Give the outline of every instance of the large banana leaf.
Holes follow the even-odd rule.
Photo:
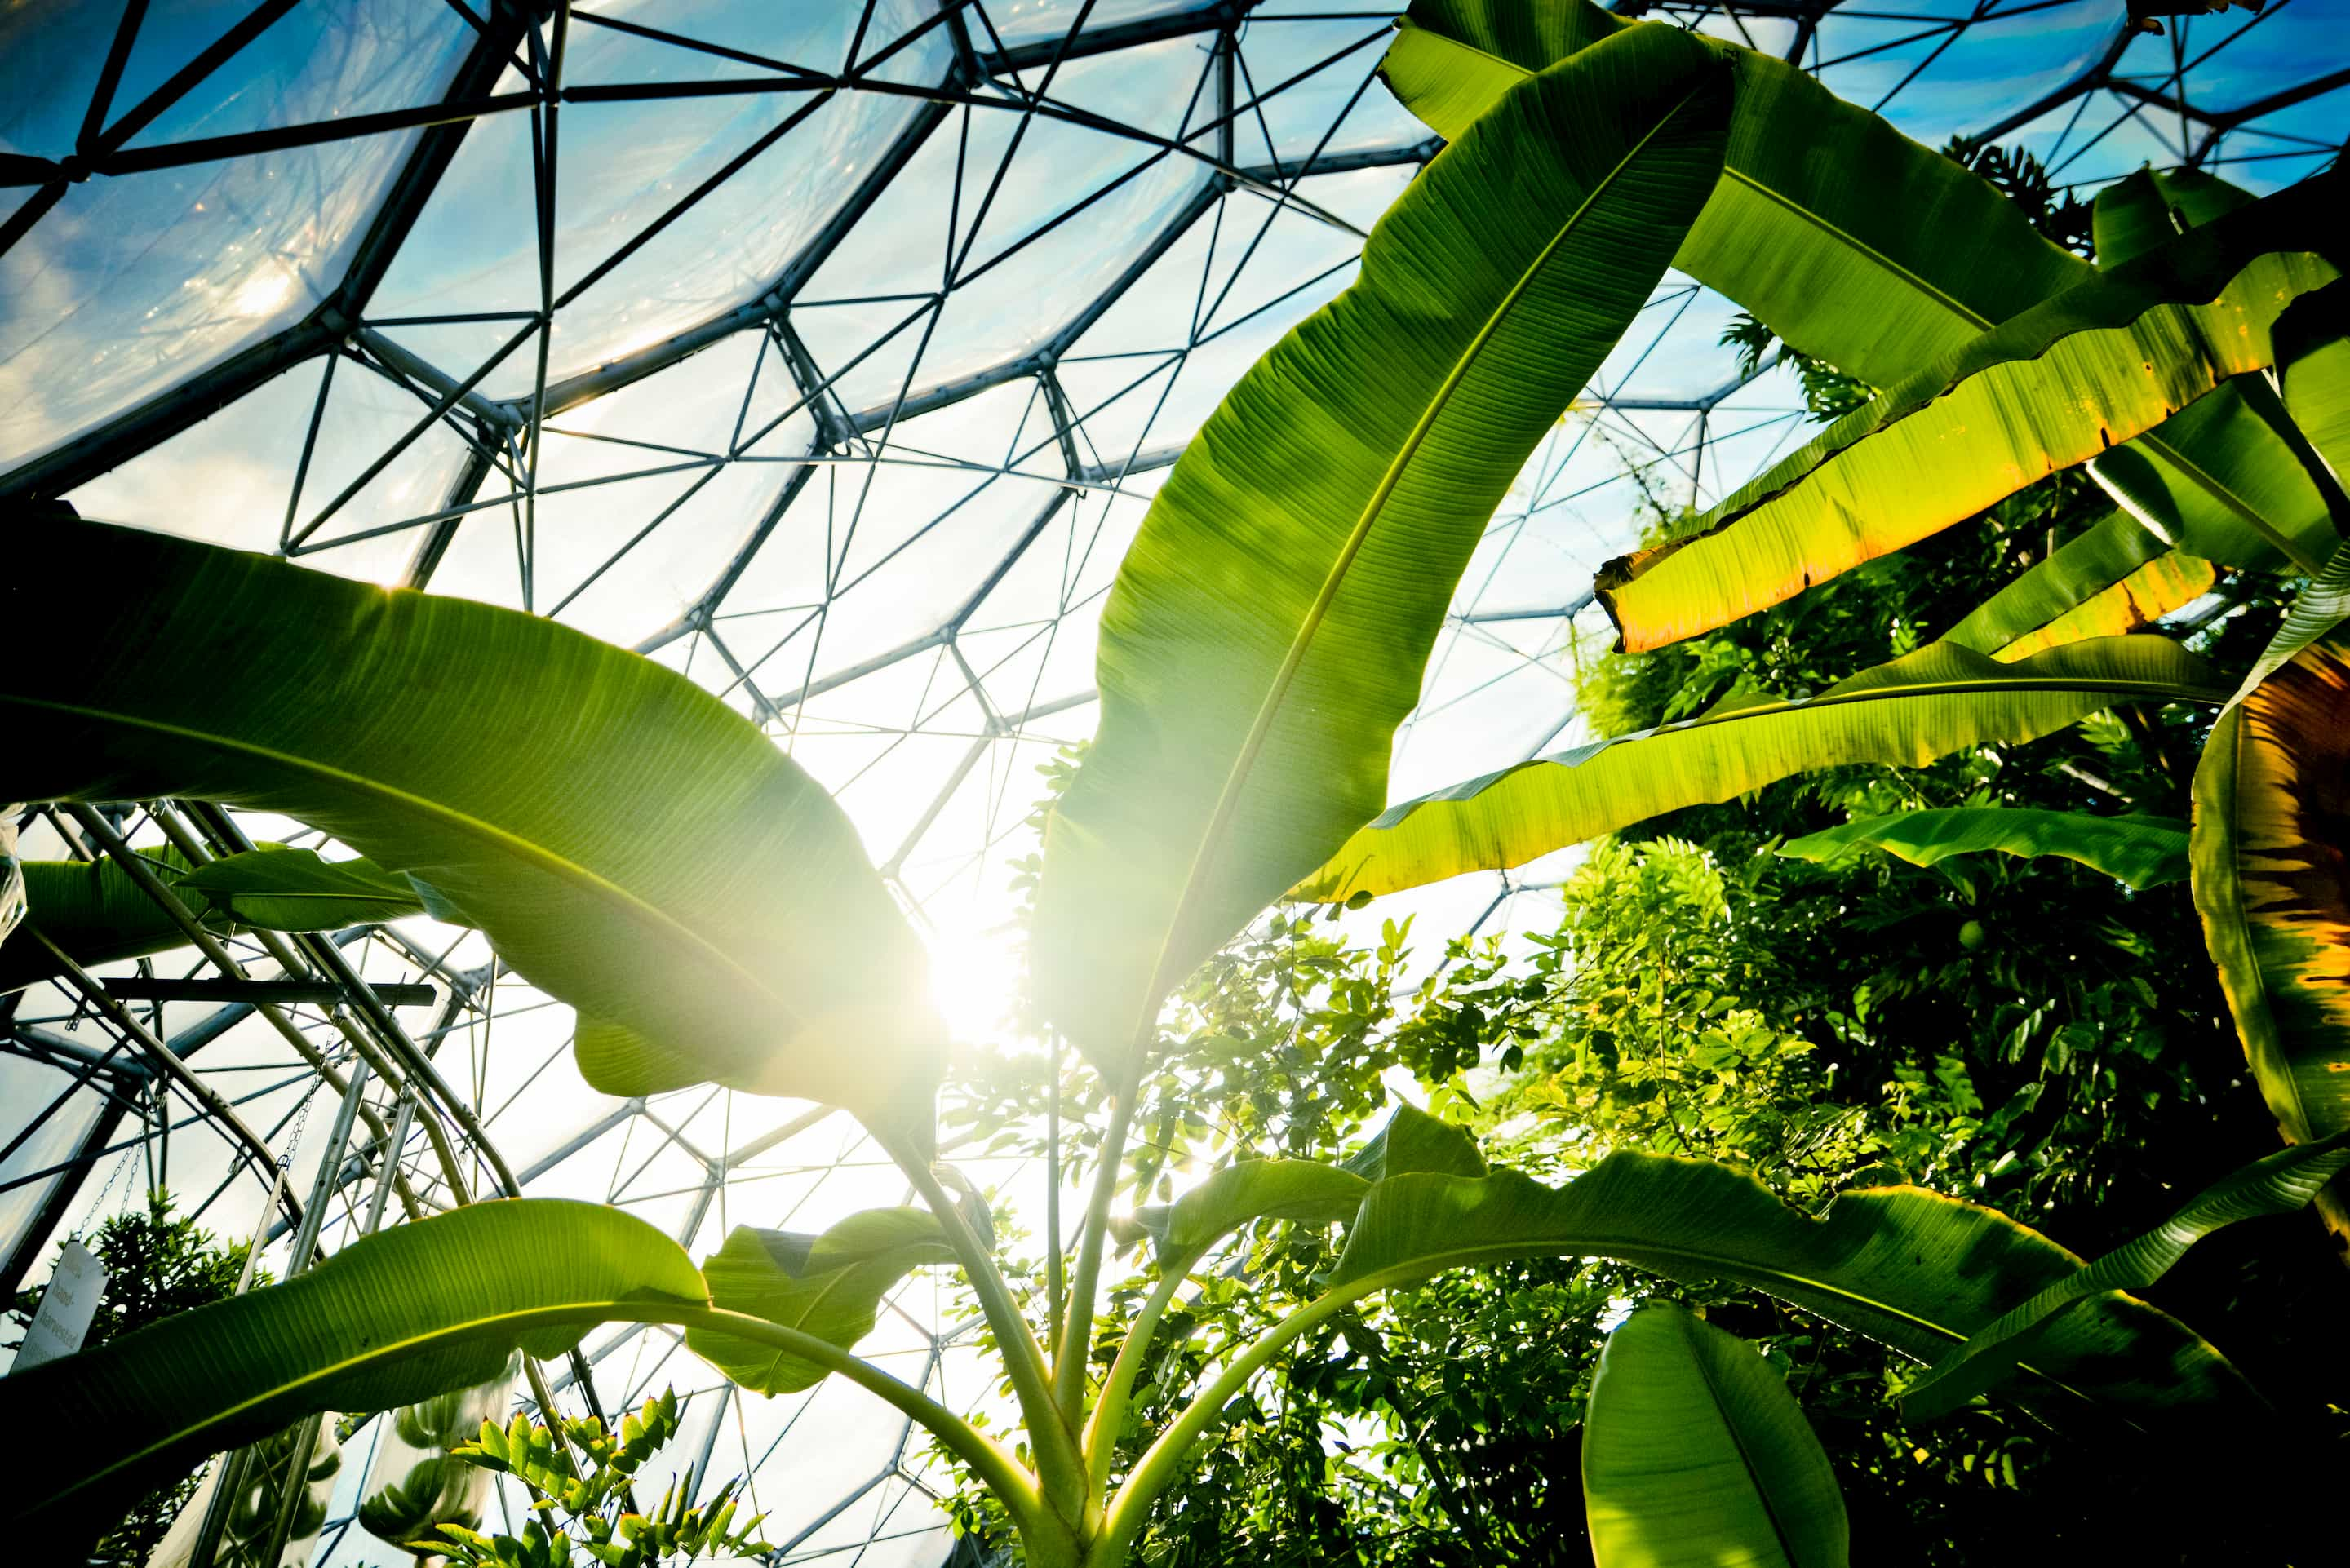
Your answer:
[[[1607,565],[1598,588],[1629,649],[1648,649],[1708,630],[1793,597],[1814,583],[1929,536],[2056,470],[2075,465],[2153,428],[2231,377],[2265,368],[2272,357],[2269,328],[2287,302],[2334,279],[2334,267],[2309,249],[2330,233],[2342,191],[2331,176],[2285,192],[2199,228],[2113,272],[2097,276],[1984,334],[1857,410],[1707,514],[1696,533]]]
[[[2159,171],[2141,168],[2099,191],[2092,206],[2092,226],[2096,265],[2108,271],[2158,248],[2178,235],[2252,202],[2252,193],[2200,170]]]
[[[708,1079],[754,1092],[804,1096],[869,1114],[904,1100],[922,1131],[944,1041],[925,997],[920,949],[837,805],[753,725],[673,671],[547,621],[464,600],[380,589],[263,557],[128,529],[43,520],[20,528],[0,610],[0,795],[35,800],[189,795],[281,812],[311,823],[430,890],[436,911],[481,928],[519,973],[581,1012],[577,1053],[588,1082],[611,1094],[643,1094]],[[53,585],[101,580],[106,593],[61,599]]]
[[[1590,1546],[1596,1568],[1840,1568],[1849,1561],[1847,1517],[1831,1464],[1780,1373],[1747,1343],[1704,1322],[1684,1306],[1659,1300],[1641,1306],[1608,1336],[1596,1369],[1584,1426],[1581,1469]]]
[[[2258,399],[2230,382],[2188,407],[2159,426],[2154,439],[2141,439],[2096,456],[2087,464],[2090,475],[2125,512],[2167,541],[2196,556],[2249,570],[2286,571],[2325,557],[2337,537],[2325,498]]]
[[[2019,576],[1962,618],[1940,640],[1991,656],[2092,599],[2168,552],[2166,544],[2126,515],[2116,512],[2100,520]]]
[[[1704,45],[1668,28],[1616,37],[1520,86],[1400,195],[1367,240],[1357,282],[1288,335],[1241,379],[1188,448],[1153,504],[1105,606],[1097,659],[1102,711],[1097,742],[1048,821],[1032,954],[1045,1013],[1097,1063],[1119,1062],[1153,1021],[1159,995],[1382,805],[1392,732],[1417,700],[1422,669],[1461,571],[1518,469],[1642,306],[1720,171],[1729,76]]]
[[[1392,1178],[1373,1189],[1349,1233],[1331,1286],[1369,1288],[1422,1279],[1445,1269],[1536,1255],[1607,1257],[1688,1282],[1731,1279],[1787,1300],[1924,1362],[1939,1359],[2015,1303],[2082,1269],[2073,1253],[1998,1212],[1909,1186],[1846,1191],[1817,1220],[1783,1206],[1755,1179],[1713,1163],[1624,1150],[1556,1189],[1504,1169],[1479,1179],[1423,1172]],[[2105,1414],[2146,1428],[2168,1420],[2259,1419],[2265,1407],[2231,1366],[2184,1325],[2128,1295],[2106,1293],[2053,1324],[2012,1391],[2017,1400],[2051,1416]]]
[[[2209,593],[2217,581],[2218,573],[2210,561],[2173,550],[2135,569],[2126,576],[1993,654],[2002,662],[2021,659],[2048,648],[2089,639],[2124,635],[2147,628]]]
[[[1823,862],[1862,846],[1882,849],[1913,864],[1928,867],[1953,855],[1998,851],[2022,857],[2054,856],[2073,859],[2139,889],[2188,878],[2189,824],[2158,816],[2098,817],[2062,811],[1976,807],[1905,812],[1857,820],[1789,841],[1778,849],[1782,856]]]
[[[245,929],[293,931],[326,930],[421,914],[424,902],[410,881],[361,858],[329,862],[309,850],[266,843],[247,853],[223,857],[192,872],[177,849],[163,846],[140,851],[147,864],[207,928],[224,934]],[[187,945],[183,933],[121,867],[109,859],[94,862],[28,862],[23,869],[31,910],[27,929],[39,931],[82,967],[154,954]],[[45,946],[27,940],[0,950],[0,995],[64,972]]]
[[[2011,202],[1977,174],[1896,132],[1884,119],[1836,98],[1796,65],[1715,41],[1737,75],[1723,178],[1673,260],[1675,266],[1744,306],[1789,343],[1877,386],[1890,386],[1991,327],[2089,277],[2089,265],[2042,238]],[[1445,136],[1456,140],[1514,82],[1628,25],[1584,0],[1418,0],[1402,22],[1381,69],[1403,106]]]
[[[2274,330],[2279,378],[2289,414],[2339,482],[2350,483],[2350,284],[2337,282],[2293,302],[2280,317]],[[2350,518],[2340,524],[2350,530]]]
[[[2241,1220],[2293,1211],[2309,1204],[2333,1176],[2350,1164],[2350,1129],[2327,1138],[2281,1151],[2236,1171],[2204,1190],[2158,1228],[2102,1256],[2083,1271],[2042,1290],[1945,1357],[1901,1397],[1904,1415],[1925,1419],[1945,1413],[1993,1386],[2033,1345],[2050,1320],[2107,1291],[2145,1289],[2153,1285],[2202,1238]]]
[[[1479,869],[1502,868],[1682,806],[1729,800],[1782,778],[1821,767],[1856,763],[1916,766],[1973,744],[2018,742],[2048,733],[2118,701],[2186,700],[2220,703],[2227,693],[2209,668],[2166,638],[2148,636],[2074,642],[2008,665],[1948,644],[1934,644],[1853,678],[1806,701],[1760,701],[1538,759],[1395,806],[1357,834],[1293,896],[1323,903],[1396,890]]]
[[[1399,1103],[1380,1130],[1342,1162],[1344,1168],[1373,1183],[1399,1174],[1430,1172],[1482,1177],[1488,1168],[1475,1139],[1466,1129],[1448,1123],[1407,1103]]]
[[[0,1423],[30,1439],[16,1444],[1,1512],[18,1544],[74,1529],[93,1536],[148,1486],[181,1476],[203,1455],[265,1436],[307,1415],[327,1410],[375,1410],[411,1404],[495,1376],[517,1348],[543,1357],[568,1350],[595,1322],[632,1317],[639,1306],[708,1304],[702,1279],[682,1249],[655,1228],[616,1209],[552,1199],[481,1202],[364,1238],[293,1281],[186,1312],[95,1349],[0,1378]]]
[[[881,1301],[916,1267],[956,1260],[939,1220],[926,1210],[904,1208],[858,1211],[816,1236],[738,1226],[702,1268],[714,1305],[764,1318],[818,1337],[846,1351],[875,1330]],[[686,1344],[740,1386],[770,1396],[810,1387],[827,1376],[827,1369],[777,1349],[715,1331],[691,1327]]]
[[[1838,99],[1796,66],[1718,41],[1738,75],[1724,177],[1674,260],[1676,266],[1742,305],[1792,345],[1881,387],[1893,387],[1997,325],[2095,276],[2090,265],[2043,239],[1994,186],[1947,157],[1911,141],[1877,117]],[[2319,559],[2331,548],[2325,507],[2280,436],[2223,389],[2204,401],[2217,404],[2191,422],[2166,422],[2126,447],[2112,488],[2160,526],[2168,542],[2210,559],[2258,569],[2291,564],[2269,537],[2282,535]],[[1419,0],[1404,21],[1382,68],[1403,103],[1444,135],[1458,135],[1513,81],[1626,25],[1586,0]],[[2115,197],[2106,226],[2131,220],[2132,240],[2114,239],[2114,253],[2231,211],[2249,196],[2205,175],[2146,186],[2155,202]]]
[[[2339,628],[2301,649],[2226,712],[2212,730],[2194,780],[2193,892],[2209,946],[2258,1085],[2288,1142],[2311,1143],[2350,1128],[2350,633]],[[2338,1180],[2317,1198],[2318,1209],[2338,1233],[2350,1241],[2350,1202]]]

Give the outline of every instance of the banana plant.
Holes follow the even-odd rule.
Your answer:
[[[27,532],[31,567],[0,589],[1,796],[36,801],[193,796],[296,815],[409,881],[431,913],[480,928],[523,976],[578,1010],[580,1069],[608,1093],[647,1094],[697,1082],[827,1100],[859,1116],[908,1177],[923,1206],[857,1215],[816,1237],[740,1230],[699,1267],[673,1241],[616,1210],[540,1199],[474,1204],[361,1241],[298,1277],[0,1381],[0,1418],[52,1423],[4,1505],[22,1539],[102,1511],[202,1456],[329,1407],[385,1409],[480,1382],[515,1353],[558,1354],[598,1323],[665,1324],[744,1387],[771,1392],[839,1375],[919,1423],[1001,1499],[1035,1568],[1122,1568],[1149,1510],[1253,1377],[1300,1338],[1373,1297],[1451,1269],[1535,1255],[1609,1258],[1674,1280],[1747,1283],[1930,1362],[2084,1265],[2007,1216],[1908,1186],[1848,1191],[1815,1218],[1721,1165],[1623,1152],[1555,1188],[1487,1164],[1463,1134],[1407,1109],[1348,1162],[1236,1165],[1168,1205],[1112,1222],[1132,1103],[1169,988],[1295,880],[1334,860],[1384,800],[1386,757],[1464,562],[1521,462],[1637,312],[1720,186],[1741,77],[1721,51],[1674,28],[1613,30],[1502,90],[1399,201],[1367,244],[1361,278],[1244,376],[1170,476],[1122,569],[1103,617],[1101,738],[1048,823],[1036,920],[1039,1000],[1114,1088],[1070,1290],[1036,1333],[958,1175],[934,1162],[930,1102],[943,1038],[921,996],[920,950],[837,805],[748,722],[668,670],[525,615],[335,580],[277,562],[130,531],[50,523]],[[2226,700],[2227,687],[2163,638],[2072,642],[2007,664],[1957,647],[1929,648],[1805,703],[1731,707],[1553,774],[1622,777],[1638,797],[1575,822],[1674,799],[1674,757],[1718,789],[1800,765],[1806,744],[1910,762],[1983,737],[2038,734],[2121,699]],[[2002,1394],[2046,1418],[2209,1438],[2256,1430],[2266,1407],[2213,1347],[2144,1302],[2105,1291],[2052,1320]],[[1191,1273],[1237,1230],[1270,1222],[1346,1226],[1342,1252],[1316,1295],[1241,1346],[1118,1476],[1135,1384]],[[1024,1428],[1018,1452],[853,1352],[905,1273],[953,1259],[979,1298]],[[1105,1347],[1093,1331],[1102,1253],[1115,1231],[1154,1242],[1157,1284]],[[74,613],[88,660],[34,659],[57,623],[23,585],[99,576],[110,594]],[[231,649],[255,680],[229,690],[210,678]]]

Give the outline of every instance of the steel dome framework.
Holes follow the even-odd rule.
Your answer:
[[[711,0],[132,4],[30,5],[0,19],[0,56],[28,87],[0,116],[0,493],[295,557],[323,569],[512,604],[641,649],[721,693],[838,792],[983,1034],[1003,992],[1011,877],[1045,758],[1090,730],[1092,617],[1161,473],[1239,372],[1349,278],[1363,233],[1438,146],[1374,78],[1393,7],[1144,0]],[[846,1116],[708,1089],[619,1103],[587,1090],[568,1064],[568,1013],[502,971],[478,936],[421,919],[317,939],[236,938],[0,1000],[0,1237],[9,1289],[41,1273],[57,1241],[162,1183],[224,1232],[314,1235],[330,1251],[397,1207],[447,1203],[450,1183],[624,1203],[703,1253],[735,1222],[807,1227],[902,1192]],[[2131,32],[2117,0],[1751,0],[1664,4],[1642,11],[1793,58],[1929,145],[1960,134],[2027,148],[2082,195],[2140,164],[2207,167],[2269,190],[2332,161],[2350,94],[2350,6],[2296,0]],[[1471,568],[1397,761],[1399,794],[1545,749],[1576,722],[1558,656],[1575,643],[1592,568],[1637,533],[1643,493],[1700,505],[1737,486],[1801,430],[1800,399],[1771,366],[1742,377],[1718,339],[1731,306],[1674,274],[1523,475]],[[836,1382],[787,1400],[742,1400],[661,1330],[591,1335],[560,1392],[609,1410],[672,1382],[690,1398],[681,1460],[750,1478],[783,1562],[935,1563],[947,1555],[938,1469],[907,1427]],[[201,852],[301,830],[197,805],[26,815],[27,857],[126,857],[169,839]],[[990,1397],[941,1285],[918,1278],[868,1349],[958,1407]],[[1541,916],[1541,868],[1428,890],[1430,919],[1455,930]],[[351,1525],[341,1496],[319,1562],[395,1562]],[[1017,1210],[1043,1187],[1033,1168],[972,1159]]]

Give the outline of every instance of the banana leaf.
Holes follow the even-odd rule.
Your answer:
[[[1372,1182],[1411,1172],[1434,1172],[1474,1177],[1486,1174],[1488,1167],[1473,1137],[1467,1131],[1406,1103],[1399,1103],[1380,1130],[1341,1163],[1344,1168]]]
[[[2256,1082],[2286,1141],[2311,1144],[2350,1128],[2350,634],[2339,627],[2302,648],[2221,716],[2206,745],[2193,785],[2192,888],[2207,942]],[[2337,1179],[2315,1199],[2321,1215],[2344,1241],[2350,1241],[2350,1197]]]
[[[1675,256],[1674,266],[1742,306],[1790,344],[1874,385],[1891,386],[1987,329],[2092,276],[2088,265],[2044,240],[1992,185],[1954,161],[1902,136],[1880,118],[1838,99],[1798,66],[1711,39],[1737,74],[1723,178]],[[1417,0],[1404,19],[1380,68],[1404,107],[1448,139],[1459,138],[1513,82],[1629,25],[1584,0],[1535,5],[1523,0]]]
[[[165,846],[143,849],[141,858],[209,929],[224,935],[252,929],[288,931],[328,930],[422,914],[424,900],[411,882],[361,858],[329,862],[309,850],[265,843],[246,853],[221,857],[192,872],[177,849]],[[93,862],[29,862],[23,867],[27,896],[39,906],[28,922],[84,968],[172,950],[187,945],[182,929],[110,858]],[[47,949],[27,940],[0,951],[0,995],[64,972]]]
[[[1608,1335],[1594,1374],[1582,1440],[1581,1470],[1588,1532],[1595,1568],[1718,1568],[1728,1563],[1763,1568],[1842,1568],[1848,1561],[1849,1529],[1841,1492],[1826,1455],[1780,1373],[1747,1343],[1711,1325],[1680,1304],[1659,1301],[1643,1304]]]
[[[1955,625],[1940,640],[1991,656],[2097,596],[2168,552],[2166,544],[2125,514],[2116,513],[2104,517],[2019,576]]]
[[[2252,193],[2203,171],[2183,169],[2162,171],[2142,167],[2098,192],[2092,207],[2092,229],[2096,265],[2108,271],[2156,249],[2179,234],[2252,202]]]
[[[2075,1255],[1999,1212],[1909,1186],[1846,1191],[1817,1219],[1786,1207],[1755,1179],[1712,1162],[1622,1150],[1558,1189],[1504,1169],[1479,1179],[1425,1172],[1395,1177],[1374,1187],[1349,1233],[1329,1286],[1372,1288],[1417,1281],[1447,1269],[1539,1255],[1605,1257],[1685,1282],[1736,1281],[1796,1304],[1923,1362],[1937,1361],[2017,1302],[2082,1270]],[[2009,1393],[2019,1403],[2054,1420],[2115,1421],[2147,1429],[2258,1423],[2267,1408],[2228,1361],[2181,1324],[2131,1296],[2109,1292],[2054,1322]]]
[[[1369,1181],[1350,1170],[1312,1160],[1274,1158],[1241,1161],[1222,1168],[1168,1205],[1145,1206],[1114,1226],[1122,1242],[1150,1239],[1162,1266],[1201,1251],[1242,1226],[1264,1218],[1327,1225],[1353,1218],[1369,1189]]]
[[[2338,481],[2350,481],[2350,284],[2337,282],[2294,301],[2279,318],[2273,332],[2283,401],[2293,419]],[[2350,531],[2350,517],[2336,525]]]
[[[1927,537],[2058,469],[2074,466],[2158,425],[2230,378],[2265,367],[2272,358],[2269,328],[2288,300],[2333,281],[2334,268],[2308,248],[2329,232],[2342,192],[2327,176],[2238,211],[2006,322],[1857,410],[1707,514],[1691,535],[1609,563],[1599,575],[1598,591],[1629,649],[1645,650],[1698,634],[1784,600],[1819,581]],[[2307,550],[2282,537],[2270,541],[2302,560]]]
[[[2151,1287],[2202,1238],[2240,1220],[2293,1211],[2309,1204],[2333,1176],[2350,1164],[2350,1129],[2324,1139],[2284,1150],[2241,1168],[2204,1190],[2158,1228],[2104,1255],[2084,1270],[2041,1291],[1934,1365],[1929,1375],[1905,1392],[1900,1402],[1906,1417],[1926,1420],[1948,1412],[1991,1387],[2031,1349],[2052,1319],[2107,1291]]]
[[[2090,639],[2123,635],[2146,629],[2210,592],[2219,577],[2211,562],[2173,550],[2147,563],[2042,627],[1997,650],[1993,657],[2004,662],[2021,659],[2051,647]]]
[[[922,1210],[899,1209],[859,1210],[816,1235],[736,1227],[702,1268],[713,1304],[795,1328],[847,1351],[874,1331],[882,1302],[911,1271],[925,1264],[954,1262],[955,1255],[936,1217]],[[712,1330],[689,1328],[686,1345],[742,1386],[770,1396],[813,1387],[828,1370],[780,1350]]]
[[[1998,851],[2022,857],[2054,856],[2075,860],[2139,890],[2188,878],[2189,824],[2175,819],[2140,816],[2104,817],[2051,810],[1977,807],[1904,812],[1857,820],[1792,840],[1778,848],[1782,856],[1823,863],[1861,847],[1882,849],[1919,867],[1930,867],[1954,855]]]
[[[1523,462],[1642,306],[1719,172],[1730,82],[1717,57],[1688,35],[1662,28],[1614,38],[1522,85],[1404,191],[1367,240],[1357,282],[1284,338],[1240,380],[1183,454],[1148,513],[1105,606],[1097,662],[1102,705],[1098,739],[1047,822],[1032,953],[1044,1012],[1098,1064],[1127,1061],[1166,991],[1382,805],[1393,730],[1417,701],[1422,670],[1460,573]]]
[[[563,1354],[593,1324],[666,1304],[707,1305],[702,1282],[684,1251],[657,1229],[617,1209],[556,1199],[481,1202],[363,1238],[295,1280],[182,1313],[96,1348],[0,1378],[0,1422],[40,1439],[18,1444],[1,1511],[19,1542],[78,1530],[94,1537],[150,1486],[182,1476],[203,1455],[263,1438],[313,1412],[389,1409],[470,1386],[499,1375],[516,1348],[542,1357]]]
[[[2145,636],[2074,642],[2007,665],[1947,644],[1932,644],[1801,701],[1757,701],[1538,759],[1397,805],[1357,833],[1325,866],[1294,889],[1293,898],[1331,903],[1413,887],[1478,869],[1499,869],[1686,805],[1725,801],[1807,770],[1855,763],[1915,766],[1975,744],[2019,742],[2046,734],[2118,701],[2182,700],[2220,704],[2227,693],[2215,673],[2167,638]]]
[[[2088,474],[2123,511],[2169,544],[2209,560],[2251,570],[2289,572],[2324,559],[2338,541],[2326,496],[2296,452],[2302,438],[2260,392],[2257,376],[2245,376],[2218,389],[2163,422],[2153,434],[2095,457],[2087,464]]]
[[[671,670],[550,622],[463,599],[385,590],[255,556],[130,529],[44,520],[18,530],[16,570],[0,592],[0,715],[12,740],[0,760],[0,795],[36,801],[190,795],[304,819],[422,888],[434,914],[481,928],[522,977],[580,1010],[577,1053],[588,1083],[610,1094],[636,1096],[710,1079],[754,1093],[793,1095],[903,1119],[927,1138],[929,1094],[943,1058],[943,1031],[927,1003],[920,949],[837,805],[754,726]],[[102,579],[106,594],[61,600],[50,585]]]
[[[1716,40],[1738,75],[1724,177],[1674,260],[1677,267],[1744,306],[1790,344],[1880,387],[1892,387],[2002,323],[2096,276],[2089,265],[2045,241],[1994,186],[1949,158],[1909,140],[1876,116],[1840,100],[1788,62]],[[2218,390],[2215,407],[2190,423],[2165,422],[2118,451],[2123,460],[2110,487],[2188,552],[2235,566],[2270,570],[2292,564],[2272,539],[2292,539],[2305,560],[2324,558],[2334,536],[2323,498],[2299,471],[2282,434],[2239,408],[2234,389]],[[1530,5],[1523,0],[1419,0],[1406,16],[1381,69],[1407,108],[1448,137],[1461,133],[1512,82],[1627,25],[1584,0]],[[2190,176],[2148,188],[2176,203],[2157,214],[2141,202],[2129,210],[2142,234],[2211,219],[2250,198],[2221,182]]]

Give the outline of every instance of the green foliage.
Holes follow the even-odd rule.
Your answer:
[[[705,1556],[754,1556],[773,1549],[755,1535],[764,1514],[738,1521],[740,1481],[728,1481],[709,1501],[694,1504],[695,1479],[690,1470],[670,1483],[654,1510],[639,1513],[629,1505],[632,1485],[645,1463],[675,1438],[680,1419],[674,1388],[649,1399],[612,1433],[595,1417],[562,1417],[560,1435],[518,1413],[504,1428],[484,1420],[477,1439],[453,1449],[452,1460],[517,1479],[527,1491],[534,1514],[519,1534],[488,1534],[457,1524],[441,1524],[439,1537],[411,1543],[420,1554],[441,1554],[458,1568],[567,1568],[584,1558],[606,1568],[644,1568]],[[575,1451],[587,1460],[583,1474]]]
[[[85,1243],[108,1273],[108,1284],[83,1343],[88,1350],[183,1312],[230,1297],[244,1269],[247,1243],[224,1243],[192,1218],[174,1214],[175,1199],[166,1191],[150,1190],[145,1209],[109,1217]],[[155,1490],[133,1504],[91,1550],[91,1562],[123,1568],[141,1568],[199,1484],[192,1476]],[[43,1286],[19,1291],[8,1314],[20,1325],[28,1325],[38,1306]],[[255,1268],[255,1284],[266,1284],[271,1275],[265,1268]]]
[[[1726,1562],[1784,1568],[1841,1568],[1848,1562],[1848,1523],[1833,1469],[1781,1373],[1747,1345],[1675,1303],[1652,1301],[1612,1332],[1600,1358],[1590,1397],[1582,1468],[1588,1525],[1596,1568],[1714,1568]]]

